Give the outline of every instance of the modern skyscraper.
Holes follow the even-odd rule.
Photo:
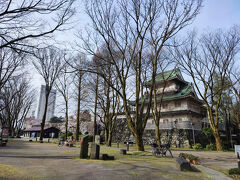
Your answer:
[[[39,96],[39,100],[38,102],[36,119],[38,120],[42,120],[43,117],[45,104],[46,98],[45,87],[47,86],[41,85],[40,93]],[[46,121],[49,121],[54,115],[56,99],[56,90],[51,90],[49,97],[48,105],[47,110]]]

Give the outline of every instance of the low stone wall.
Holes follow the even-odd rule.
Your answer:
[[[192,146],[193,144],[193,137],[192,130],[174,129],[170,129],[168,130],[160,130],[161,136],[161,140],[162,144],[167,144],[170,140],[172,148],[173,147],[183,147],[188,148]],[[155,130],[146,130],[144,134],[144,140],[145,144],[149,144],[153,142],[155,142]],[[195,135],[195,137],[201,132],[199,131],[194,131]]]

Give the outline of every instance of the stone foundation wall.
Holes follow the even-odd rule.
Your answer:
[[[160,130],[161,134],[161,142],[162,144],[166,144],[169,142],[171,142],[171,146],[174,147],[184,148],[188,148],[193,146],[193,135],[192,130],[184,129],[163,129],[165,130]],[[146,130],[144,134],[144,140],[145,144],[149,144],[153,142],[155,142],[155,131],[153,130]],[[199,131],[195,131],[195,138],[201,132]],[[195,140],[197,144],[197,139],[195,139]]]

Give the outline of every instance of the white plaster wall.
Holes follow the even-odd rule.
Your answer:
[[[166,102],[163,103],[161,108],[161,112],[175,111],[184,110],[188,110],[188,105],[187,100],[183,99],[184,100],[177,100],[181,102],[181,106],[177,107],[175,105],[175,101],[170,101]],[[167,108],[163,107],[163,104],[166,103],[168,105]],[[144,108],[144,113],[146,113],[147,107]]]

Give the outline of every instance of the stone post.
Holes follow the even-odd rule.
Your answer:
[[[84,135],[86,136],[83,136],[80,142],[81,143],[80,152],[80,158],[82,159],[86,159],[88,156],[88,147],[89,135]]]
[[[97,135],[95,137],[95,143],[99,145],[100,145],[100,137],[101,136]]]
[[[93,144],[92,142],[91,147],[90,159],[99,159],[100,146],[98,144],[94,143]]]

